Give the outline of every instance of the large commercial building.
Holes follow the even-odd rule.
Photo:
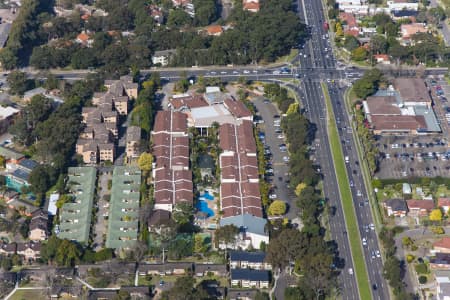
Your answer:
[[[58,237],[64,239],[73,240],[83,244],[87,244],[89,240],[89,236],[92,216],[92,211],[94,195],[96,183],[96,169],[93,167],[72,167],[68,169],[68,177],[67,186],[69,193],[74,199],[70,202],[66,203],[62,206],[60,214],[60,221]]]
[[[388,134],[423,134],[436,133],[441,131],[438,121],[432,107],[432,103],[427,88],[422,80],[417,78],[398,78],[393,81],[394,86],[386,90],[380,90],[374,95],[367,98],[363,103],[364,112],[375,134],[379,135]]]
[[[106,247],[116,249],[122,248],[123,249],[131,248],[135,245],[138,236],[139,216],[140,187],[141,181],[141,171],[136,167],[115,166],[113,171],[111,197],[110,203],[108,225],[106,240]]]

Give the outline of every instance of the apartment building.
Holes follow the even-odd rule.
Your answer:
[[[154,129],[152,132],[153,154],[154,158],[153,169],[153,173],[155,188],[154,194],[155,198],[155,209],[167,210],[171,212],[176,204],[183,202],[193,204],[193,194],[192,173],[189,169],[189,139],[187,133],[187,117],[184,113],[172,111],[160,111],[156,114]]]
[[[127,128],[126,139],[126,157],[130,159],[139,157],[140,153],[141,130],[141,128],[137,126],[131,126]]]
[[[61,207],[59,229],[57,233],[58,237],[62,239],[74,240],[82,244],[88,243],[91,224],[93,201],[96,184],[97,169],[93,167],[72,167],[68,169],[68,180],[66,185],[70,195],[72,196],[73,201],[66,203]]]
[[[84,164],[93,164],[106,161],[114,162],[116,153],[115,142],[118,137],[118,124],[121,116],[126,116],[129,111],[129,99],[137,97],[137,84],[133,83],[131,76],[123,76],[118,80],[109,80],[105,81],[105,86],[108,90],[103,93],[94,93],[92,101],[93,107],[84,107],[82,110],[82,120],[84,128],[76,144],[76,153],[82,156]]]

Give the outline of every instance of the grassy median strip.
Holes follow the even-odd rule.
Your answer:
[[[361,243],[361,238],[359,233],[355,210],[353,204],[352,196],[349,183],[339,136],[333,114],[331,101],[326,84],[322,83],[321,85],[325,98],[328,116],[328,132],[330,145],[341,198],[346,225],[347,230],[347,234],[349,238],[356,279],[357,281],[360,299],[371,299],[372,297],[364,258]]]

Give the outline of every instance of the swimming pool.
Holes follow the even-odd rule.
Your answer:
[[[202,200],[207,200],[211,201],[214,200],[214,196],[208,193],[210,192],[206,191],[201,195],[200,195],[199,199]]]
[[[213,217],[215,215],[213,210],[209,208],[207,202],[203,200],[199,200],[196,205],[196,208],[201,212],[205,213],[207,216],[207,218]]]

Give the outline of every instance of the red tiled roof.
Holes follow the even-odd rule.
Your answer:
[[[240,118],[251,117],[252,115],[251,111],[245,106],[243,102],[235,100],[230,98],[225,98],[224,103],[226,107],[236,118]]]
[[[447,248],[450,249],[450,237],[443,237],[442,239],[433,243],[433,247]]]
[[[196,96],[188,95],[190,96],[182,97],[171,97],[169,101],[173,108],[177,110],[183,107],[187,107],[188,109],[207,106],[209,105],[205,99],[200,95],[194,95]]]
[[[208,35],[215,35],[220,34],[224,31],[223,30],[222,26],[218,25],[211,25],[207,27],[207,28]]]
[[[409,210],[414,209],[423,209],[429,211],[430,211],[435,208],[434,203],[435,202],[428,200],[407,200],[407,205]]]
[[[450,198],[438,198],[438,207],[449,206],[450,206]]]
[[[243,4],[243,9],[246,10],[250,11],[254,11],[256,12],[260,10],[260,4],[255,2],[247,2]]]
[[[153,133],[155,134],[161,132],[167,132],[171,133],[176,132],[180,132],[187,133],[187,118],[186,114],[180,112],[164,111],[159,111],[156,115]]]

